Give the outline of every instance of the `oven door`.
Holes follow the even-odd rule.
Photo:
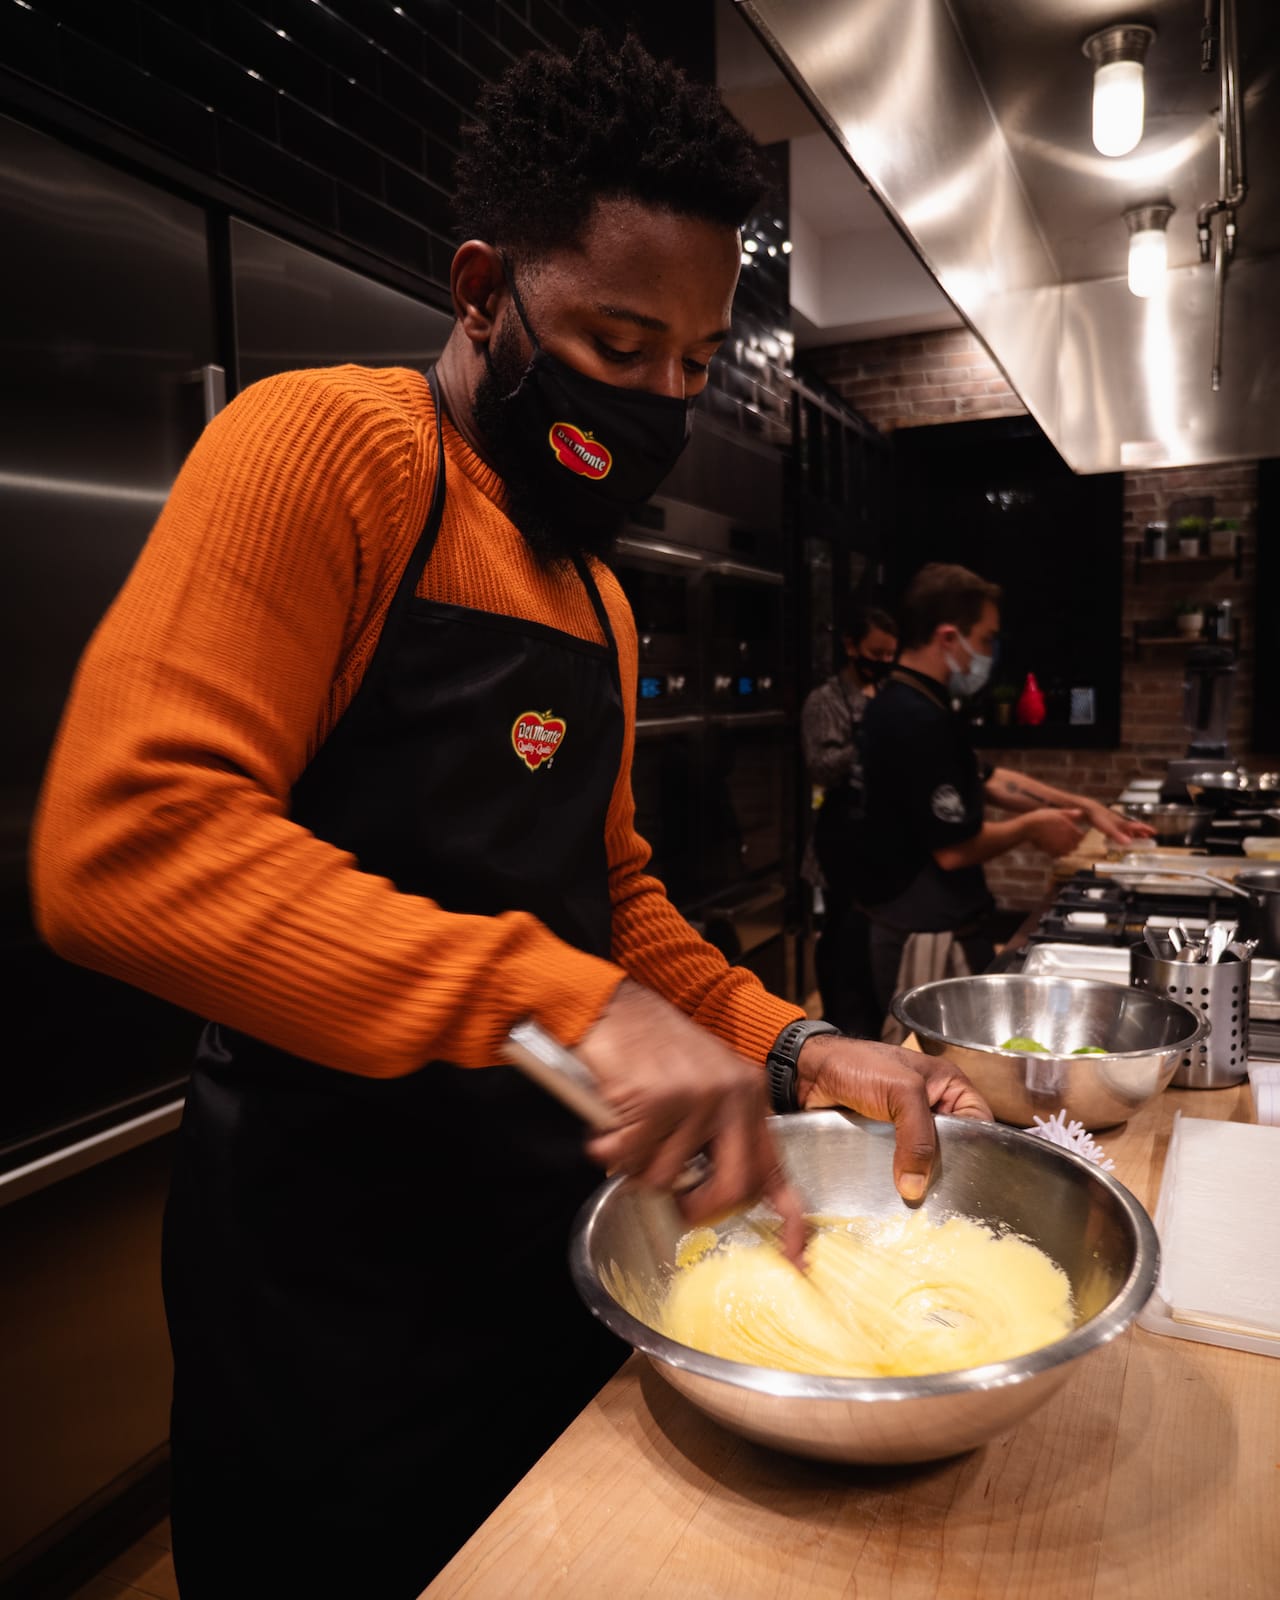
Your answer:
[[[724,561],[708,571],[705,581],[706,599],[703,626],[708,709],[715,714],[758,713],[777,711],[783,704],[783,574]]]
[[[631,777],[637,830],[653,850],[648,870],[663,883],[671,900],[683,910],[697,897],[699,868],[698,795],[703,723],[699,716],[638,719]]]
[[[708,718],[702,803],[704,838],[701,866],[703,890],[715,895],[766,872],[782,874],[786,852],[790,775],[794,766],[793,735],[782,712],[764,712]]]
[[[638,640],[637,720],[663,722],[701,710],[702,690],[698,638],[699,583],[704,562],[702,555],[660,542],[627,536],[619,540],[612,565],[629,601],[635,621]]]

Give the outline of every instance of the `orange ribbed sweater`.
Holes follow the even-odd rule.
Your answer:
[[[40,930],[58,952],[308,1059],[371,1078],[401,1075],[436,1057],[472,1067],[492,1064],[507,1026],[529,1014],[571,1044],[596,1020],[624,973],[653,988],[750,1058],[761,1060],[782,1026],[799,1014],[699,939],[644,870],[650,852],[635,830],[630,782],[637,664],[635,625],[615,577],[599,565],[594,572],[617,639],[626,719],[623,754],[607,819],[614,960],[606,962],[567,946],[529,914],[455,915],[359,870],[353,858],[288,820],[291,787],[355,693],[427,511],[437,444],[430,391],[419,372],[348,367],[287,373],[250,387],[210,424],[192,452],[133,571],[84,652],[46,775],[31,850],[34,899]],[[544,572],[504,513],[501,483],[446,420],[447,504],[439,539],[417,592],[422,596],[532,620],[599,642],[601,629],[577,575]]]

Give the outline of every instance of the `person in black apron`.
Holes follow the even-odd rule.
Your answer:
[[[995,907],[982,863],[1027,843],[1057,857],[1075,847],[1090,824],[1116,840],[1133,838],[1136,829],[1095,800],[1054,788],[1030,776],[980,763],[962,704],[986,685],[998,643],[1001,589],[962,567],[931,563],[912,579],[899,610],[902,646],[899,658],[863,720],[863,749],[867,810],[855,874],[860,898],[871,919],[872,972],[882,1013],[901,989],[956,973],[985,971],[995,956],[990,923]],[[987,803],[1017,815],[995,822],[984,817]]]
[[[905,1199],[923,1195],[934,1145],[930,1107],[982,1116],[987,1109],[948,1063],[828,1036],[696,938],[635,859],[611,862],[605,822],[627,776],[617,640],[586,554],[604,551],[627,506],[648,499],[681,451],[711,354],[727,332],[741,249],[738,227],[761,191],[755,149],[713,98],[629,43],[615,55],[589,35],[574,58],[526,57],[487,96],[460,171],[459,202],[478,224],[452,262],[457,324],[429,386],[435,464],[429,509],[353,698],[290,785],[287,813],[242,770],[228,792],[217,784],[228,750],[166,705],[167,723],[121,753],[72,705],[74,761],[54,765],[55,812],[75,818],[113,791],[167,795],[150,764],[154,749],[173,750],[195,812],[225,805],[272,812],[272,849],[323,842],[355,858],[340,870],[388,881],[400,895],[462,918],[524,913],[548,939],[617,965],[613,998],[572,1038],[621,1124],[585,1149],[578,1121],[508,1067],[427,1059],[384,1077],[376,1050],[347,1072],[292,1055],[245,1030],[294,978],[288,963],[260,993],[243,961],[214,1001],[192,1074],[163,1234],[163,1279],[175,1361],[172,1426],[174,1559],[184,1600],[296,1595],[409,1600],[598,1389],[626,1352],[578,1304],[565,1259],[574,1213],[610,1166],[668,1185],[694,1152],[711,1155],[711,1178],[681,1202],[691,1222],[764,1194],[798,1247],[804,1226],[766,1127],[765,1054],[776,1107],[841,1104],[896,1122],[895,1176]],[[555,576],[556,605],[585,591],[600,640],[497,611],[421,596],[448,499],[445,417],[507,494],[485,505]],[[74,893],[73,845],[50,825],[37,852],[41,894],[75,930],[74,956],[182,993],[206,951],[198,895],[174,895],[165,869],[136,847],[137,903],[126,871],[107,890],[117,931],[129,903],[172,904],[171,924],[130,930],[128,951],[93,946],[98,921]],[[421,458],[403,442],[428,413],[420,381],[404,372],[378,387],[401,408],[364,411],[334,374],[271,388],[269,415],[317,448],[306,486],[343,487],[334,416],[363,430],[378,473],[397,484]],[[103,697],[118,694],[121,655],[159,673],[167,624],[192,603],[178,582],[148,634],[145,590],[109,619]],[[510,782],[522,718],[537,706],[572,730],[528,784]],[[237,698],[236,664],[203,611],[195,699]],[[663,932],[626,965],[612,893],[614,871]],[[161,570],[177,547],[188,561],[210,507],[191,489],[161,538]],[[281,896],[310,870],[265,879],[262,926],[288,918]],[[209,460],[237,461],[234,416],[213,424]],[[239,569],[213,589],[223,623],[250,579]],[[250,564],[276,533],[269,508],[244,534]],[[105,839],[151,824],[147,810],[112,813]],[[96,737],[109,778],[83,793]],[[354,960],[362,930],[344,940],[324,922],[323,936]],[[485,993],[502,1027],[517,1021],[496,999],[501,970]],[[703,1028],[688,1018],[705,999],[724,1004]],[[374,564],[396,545],[367,529]],[[253,614],[256,628],[272,627],[271,593]],[[482,567],[481,522],[465,532]],[[201,875],[215,869],[195,843],[190,855]],[[708,987],[681,987],[691,965]]]
[[[164,1237],[164,1280],[177,1372],[173,1413],[174,1531],[184,1595],[236,1595],[248,1550],[280,1561],[281,1592],[312,1592],[299,1575],[354,1596],[376,1571],[387,1594],[413,1595],[617,1366],[625,1349],[583,1312],[566,1270],[567,1221],[600,1180],[575,1117],[509,1066],[470,1071],[435,1061],[407,1078],[374,1082],[303,1061],[214,1023],[204,1030],[188,1096]],[[611,926],[603,825],[620,757],[623,722],[613,630],[587,565],[577,564],[608,644],[602,648],[530,623],[414,598],[438,532],[448,486],[434,373],[439,467],[431,509],[358,693],[293,790],[291,817],[410,893],[427,894],[449,910],[489,916],[519,904],[580,949],[608,957]],[[563,715],[575,732],[536,788],[509,783],[509,752],[483,733],[509,712],[514,683]],[[234,1505],[237,1526],[200,1527],[206,1513],[224,1519]],[[181,1570],[186,1545],[200,1551],[200,1571]],[[208,1568],[214,1550],[225,1552],[226,1570]],[[448,762],[424,758],[447,742]]]

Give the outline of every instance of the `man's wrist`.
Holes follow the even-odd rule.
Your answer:
[[[766,1058],[766,1072],[772,1111],[783,1114],[800,1110],[804,1103],[799,1066],[801,1051],[809,1040],[816,1036],[839,1036],[839,1030],[829,1023],[801,1017],[784,1027],[771,1047]]]

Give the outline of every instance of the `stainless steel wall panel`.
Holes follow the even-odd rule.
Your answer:
[[[1141,12],[1158,30],[1147,64],[1147,129],[1136,152],[1117,161],[1096,154],[1089,135],[1090,70],[1079,49],[1086,34],[1118,18],[1105,0],[889,0],[740,0],[740,9],[1009,379],[1019,396],[1072,468],[1085,473],[1280,455],[1280,409],[1276,405],[1276,351],[1280,341],[1280,268],[1275,201],[1280,191],[1280,11],[1268,0],[1239,0],[1244,120],[1250,191],[1238,217],[1240,245],[1227,277],[1221,389],[1212,391],[1213,266],[1198,263],[1195,208],[1217,194],[1216,75],[1200,73],[1199,30],[1203,8],[1180,0],[1155,0]],[[1170,271],[1163,296],[1144,302],[1127,291],[1125,209],[1167,196],[1176,207],[1169,229]]]
[[[239,219],[231,219],[230,232],[239,386],[275,373],[296,368],[328,366],[350,362],[374,367],[397,365],[426,369],[440,354],[452,328],[453,317],[418,299],[382,284]]]

